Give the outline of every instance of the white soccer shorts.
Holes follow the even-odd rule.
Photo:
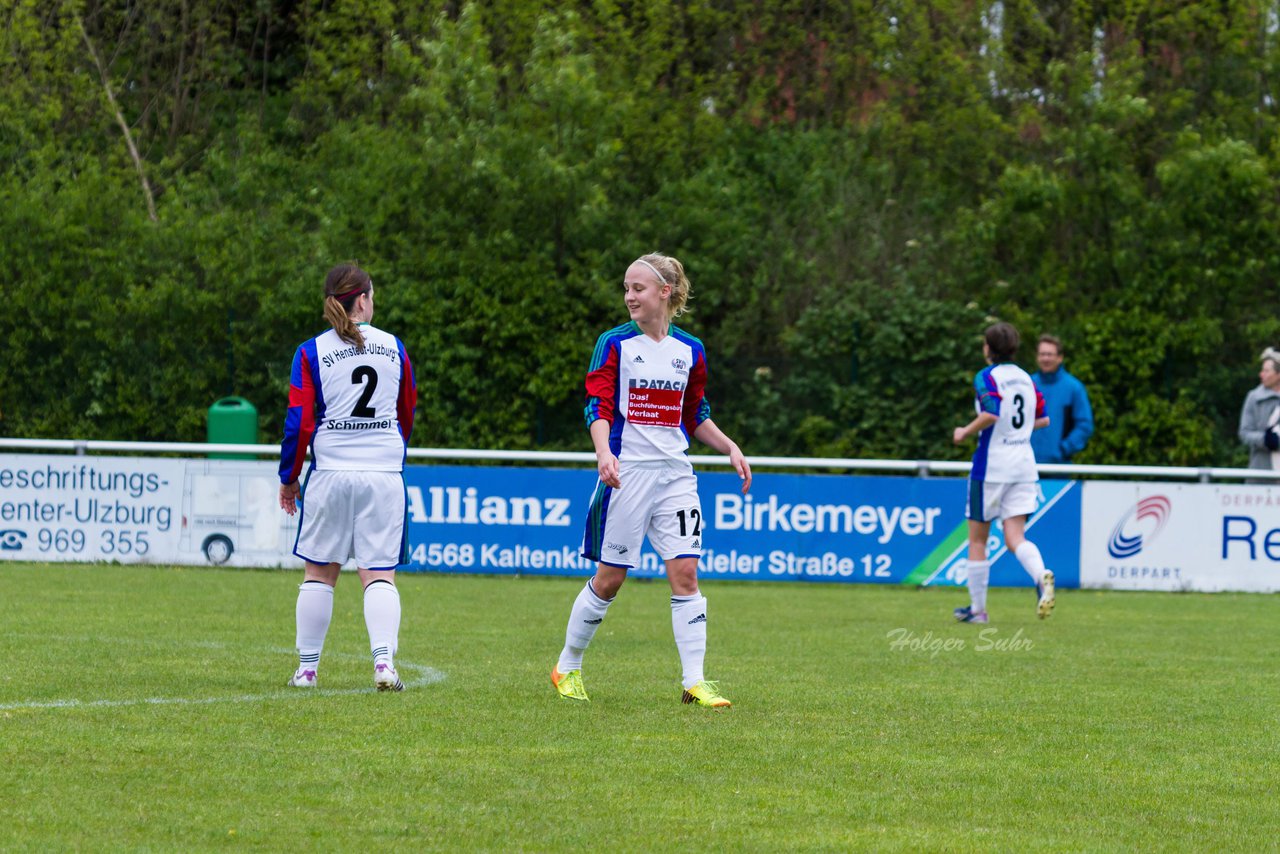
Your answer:
[[[394,569],[406,561],[406,496],[402,472],[316,470],[309,473],[303,485],[299,531],[294,550],[296,556],[317,564],[344,563],[354,558],[358,567],[376,570]]]
[[[704,526],[696,479],[691,466],[686,461],[623,463],[620,467],[621,488],[615,489],[598,481],[592,497],[585,527],[582,555],[590,560],[628,569],[639,566],[641,546],[646,534],[653,549],[664,560],[682,557],[701,557]]]
[[[970,520],[985,522],[1032,514],[1044,499],[1038,482],[1010,483],[992,483],[970,479],[968,483],[968,497],[965,516]]]

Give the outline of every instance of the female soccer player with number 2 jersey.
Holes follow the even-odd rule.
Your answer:
[[[1011,362],[1019,344],[1019,334],[1011,324],[1001,322],[984,330],[983,352],[988,364],[974,379],[976,417],[964,426],[953,429],[953,443],[960,444],[973,434],[979,434],[968,484],[968,585],[972,605],[954,610],[955,619],[963,622],[988,623],[986,602],[990,565],[987,553],[987,541],[992,520],[1002,518],[1005,544],[1036,583],[1038,595],[1037,614],[1042,619],[1049,616],[1055,604],[1054,574],[1046,569],[1039,549],[1025,537],[1026,517],[1036,510],[1040,495],[1036,464],[1029,440],[1034,429],[1047,426],[1043,398],[1028,374]]]
[[[691,288],[680,261],[672,257],[650,253],[630,264],[623,279],[624,302],[632,320],[599,336],[587,373],[585,417],[597,457],[599,480],[591,498],[581,554],[597,563],[597,571],[572,604],[563,651],[550,676],[561,697],[587,702],[581,672],[583,654],[631,569],[637,566],[644,536],[664,561],[671,589],[672,626],[683,670],[683,702],[721,709],[732,705],[703,674],[707,629],[706,599],[699,593],[697,571],[705,528],[695,475],[686,454],[692,436],[727,456],[749,491],[751,468],[737,445],[712,422],[704,392],[708,368],[703,343],[671,323],[684,312]]]
[[[334,590],[342,564],[354,557],[364,590],[364,613],[374,661],[374,683],[379,692],[404,689],[394,666],[401,612],[399,594],[394,582],[395,568],[406,560],[406,506],[403,467],[417,399],[414,372],[403,344],[394,336],[369,324],[374,312],[374,288],[368,273],[353,265],[341,265],[329,271],[324,284],[324,315],[334,328],[298,346],[293,362],[280,470],[280,506],[290,515],[303,508],[294,554],[306,560],[305,577],[295,605],[299,666],[287,685],[305,688],[316,686],[319,659],[332,615]],[[303,489],[298,482],[308,447],[313,457]]]

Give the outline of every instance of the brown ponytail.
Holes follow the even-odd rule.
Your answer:
[[[342,340],[362,349],[365,343],[364,337],[359,327],[350,317],[350,312],[359,296],[370,291],[372,287],[371,277],[364,271],[353,264],[345,264],[334,267],[327,274],[324,285],[324,316]]]

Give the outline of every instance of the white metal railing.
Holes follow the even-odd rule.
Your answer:
[[[71,452],[80,455],[93,452],[122,453],[172,453],[202,456],[209,454],[251,454],[255,456],[278,456],[281,448],[275,444],[140,442],[100,440],[0,438],[0,450]],[[1042,475],[1076,478],[1097,477],[1151,478],[1200,481],[1255,479],[1280,483],[1280,471],[1212,467],[1043,464],[1037,467]],[[747,456],[752,467],[824,469],[910,474],[926,477],[933,475],[963,475],[968,473],[971,463],[955,461]],[[408,448],[407,457],[413,460],[457,460],[595,464],[595,455],[590,452],[518,451],[435,448]],[[703,466],[728,466],[728,457],[717,455],[689,455],[690,462]]]

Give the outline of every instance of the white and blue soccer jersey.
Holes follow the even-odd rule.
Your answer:
[[[710,407],[704,396],[707,373],[706,356],[702,341],[672,325],[667,336],[659,343],[645,335],[633,321],[601,334],[597,342],[586,379],[587,403],[584,414],[587,426],[601,418],[611,421],[610,447],[621,463],[685,458],[691,437],[699,425],[710,417]]]
[[[1036,419],[1043,417],[1045,411],[1043,397],[1028,374],[1013,363],[1002,363],[989,366],[978,373],[974,378],[975,410],[997,415],[998,421],[980,433],[969,479],[994,483],[1030,483],[1039,481],[1036,464],[1030,441]]]
[[[322,471],[402,472],[418,395],[413,370],[403,344],[394,335],[367,324],[359,325],[366,343],[363,349],[344,341],[332,329],[300,345],[294,356],[280,467],[281,483],[293,483],[301,473],[307,448],[311,447],[313,468]]]

